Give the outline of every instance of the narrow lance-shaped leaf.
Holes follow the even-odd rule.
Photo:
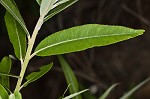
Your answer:
[[[56,7],[69,1],[70,0],[59,0],[53,5],[52,9]]]
[[[73,99],[71,98],[76,97],[84,92],[88,91],[90,89],[85,89],[85,90],[72,94],[62,99]]]
[[[98,98],[100,99],[106,99],[111,91],[119,84],[115,84],[113,85],[104,92],[105,93]]]
[[[37,72],[33,72],[26,77],[27,81],[21,86],[24,87],[25,87],[30,83],[35,81],[41,77],[49,71],[52,67],[53,63],[46,65],[41,67],[40,69],[41,70]]]
[[[79,0],[67,0],[67,2],[61,4],[49,11],[47,15],[45,16],[44,21],[46,21],[51,18],[55,15],[67,8]],[[40,5],[42,0],[36,0],[39,5]]]
[[[144,30],[135,30],[133,29],[120,26],[99,25],[97,24],[89,24],[87,25],[79,26],[68,29],[61,31],[60,31],[49,36],[42,41],[41,42],[36,48],[34,53],[33,54],[33,55],[44,56],[56,55],[61,54],[73,52],[80,51],[90,48],[100,46],[104,46],[119,42],[125,40],[135,37],[139,35],[143,34]]]
[[[46,17],[44,16],[53,8],[53,4],[58,1],[56,0],[43,0],[41,1],[40,12],[40,16]]]
[[[19,23],[12,17],[12,15],[7,12],[6,11],[5,20],[6,25],[8,32],[9,38],[11,42],[13,45],[15,53],[17,58],[21,60],[22,59],[24,59],[26,51],[26,35],[24,31],[20,25],[21,24],[17,24]]]
[[[67,8],[77,2],[79,0],[68,0],[68,1],[59,5],[50,11],[44,19],[44,21],[46,21],[51,18],[55,15]]]
[[[18,9],[14,3],[14,1],[10,0],[0,0],[0,2],[6,9],[18,22],[22,27],[26,33],[28,37],[30,35],[27,29],[23,19]]]
[[[7,73],[9,73],[11,69],[11,63],[12,65],[11,60],[9,57],[4,57],[1,62],[0,65],[0,72]],[[0,84],[6,88],[10,89],[9,88],[9,77],[4,75],[0,75]]]
[[[62,56],[58,56],[59,61],[63,70],[66,80],[68,85],[71,84],[69,88],[70,95],[71,94],[75,94],[73,93],[79,92],[79,87],[78,82],[71,68],[64,58]],[[82,99],[80,95],[79,95],[74,98],[75,99]]]
[[[150,81],[150,78],[147,78],[147,79],[143,81],[139,84],[133,88],[121,97],[120,99],[129,99],[130,96],[141,87],[149,81]]]
[[[0,84],[0,95],[2,99],[8,99],[8,94],[4,87]]]

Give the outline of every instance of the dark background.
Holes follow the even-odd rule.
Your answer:
[[[120,83],[120,85],[113,90],[108,99],[117,99],[134,86],[149,77],[150,73],[150,45],[149,47],[150,39],[150,12],[150,0],[81,0],[64,11],[54,17],[45,23],[40,31],[35,46],[43,39],[47,36],[57,31],[71,27],[84,24],[92,23],[114,25],[120,25],[129,27],[137,29],[145,29],[146,31],[143,35],[130,40],[104,47],[95,48],[89,49],[85,51],[63,55],[67,60],[75,72],[80,83],[86,88],[90,88],[92,94],[96,96],[100,96],[108,87],[115,83]],[[51,57],[46,57],[42,58],[40,57],[36,57],[32,59],[27,70],[27,74],[38,69],[42,65],[53,61],[54,63],[52,70],[43,77],[22,90],[23,95],[25,99],[56,99],[63,94],[67,86],[64,76],[59,64],[56,55]],[[14,0],[16,1],[21,13],[31,34],[39,16],[39,7],[35,0]],[[5,13],[5,9],[0,5],[0,14],[1,12],[0,21],[0,60],[5,56],[10,54],[14,55],[12,46],[8,38],[7,32],[5,26],[3,18]],[[134,99],[150,99],[150,83],[141,88],[133,95]],[[12,73],[18,75],[20,69],[19,62],[13,59],[13,64]],[[16,79],[11,79],[11,85],[13,91],[16,83]]]

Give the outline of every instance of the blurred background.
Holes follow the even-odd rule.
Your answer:
[[[63,55],[71,66],[75,73],[79,81],[85,88],[89,88],[91,94],[95,96],[99,96],[110,86],[115,83],[120,83],[120,85],[113,90],[107,99],[117,99],[134,86],[136,85],[150,76],[150,12],[150,0],[79,0],[77,3],[55,16],[44,24],[41,29],[36,41],[36,45],[43,39],[47,36],[57,31],[79,25],[87,24],[92,23],[112,25],[119,25],[133,28],[138,29],[145,29],[146,31],[144,35],[125,41],[115,44],[108,46],[89,49],[85,51]],[[56,56],[50,57],[43,57],[45,58],[37,57],[33,58],[30,62],[29,66],[27,70],[27,74],[38,69],[42,65],[53,61],[54,65],[50,72],[49,72],[43,77],[22,90],[23,95],[25,99],[56,99],[63,94],[67,86],[62,70]],[[35,0],[15,0],[18,6],[28,28],[31,34],[33,30],[39,16],[39,7]],[[12,44],[10,43],[4,21],[5,10],[0,4],[0,14],[1,12],[0,21],[0,60],[5,56],[14,55],[13,50]],[[150,99],[150,83],[148,83],[141,88],[133,95],[133,99]],[[12,73],[18,75],[20,69],[20,65],[19,61],[13,60],[13,64]],[[16,79],[11,79],[11,85],[13,91],[16,83]]]

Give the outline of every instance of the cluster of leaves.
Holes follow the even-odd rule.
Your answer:
[[[78,92],[80,88],[79,89],[79,84],[77,80],[75,75],[74,75],[73,71],[70,67],[66,60],[61,56],[58,57],[58,58],[63,69],[64,74],[68,85],[71,84],[69,87],[69,90],[70,94],[75,94],[73,93]],[[84,98],[83,99],[106,99],[109,95],[112,90],[117,86],[119,85],[119,83],[115,83],[117,84],[114,84],[107,89],[101,96],[97,98],[89,93],[87,92],[86,91],[83,95]],[[143,81],[131,89],[122,96],[121,95],[120,99],[129,99],[133,94],[134,93],[141,87],[149,81],[150,81],[150,78],[147,78],[147,79]],[[82,99],[82,96],[80,95],[79,95],[74,98],[72,99]]]
[[[28,63],[32,57],[36,56],[34,55],[41,56],[45,56],[58,55],[72,52],[81,51],[90,48],[100,46],[104,46],[119,42],[125,40],[135,37],[139,35],[143,34],[144,30],[136,30],[129,28],[128,28],[121,26],[111,26],[107,25],[89,24],[75,27],[61,31],[55,33],[47,37],[38,44],[33,52],[32,54],[32,52],[34,44],[37,34],[41,27],[43,23],[55,15],[68,7],[78,1],[76,0],[36,0],[37,2],[40,6],[40,16],[38,21],[33,32],[32,37],[28,31],[24,21],[14,0],[0,0],[0,3],[6,8],[5,21],[8,32],[9,38],[14,48],[14,52],[17,59],[20,60],[21,66],[21,71],[20,76],[16,76],[12,75],[9,73],[11,68],[11,60],[9,57],[5,57],[1,62],[0,67],[0,99],[9,99],[22,99],[20,91],[23,87],[25,87],[30,83],[38,79],[45,74],[51,69],[52,65],[52,63],[41,67],[39,72],[34,72],[28,75],[26,78],[27,81],[23,84],[22,83],[22,79],[24,78],[24,74],[26,70]],[[69,99],[73,97],[78,95],[77,99],[81,99],[80,93],[81,93],[87,90],[84,90],[80,92],[79,93],[79,89],[77,81],[69,65],[65,62],[61,56],[60,55],[59,59],[65,74],[66,79],[69,84],[71,80],[72,85],[69,89],[72,95],[65,98],[63,99]],[[14,77],[18,79],[18,80],[15,91],[11,92],[9,89],[9,77]],[[69,75],[71,76],[66,76]]]

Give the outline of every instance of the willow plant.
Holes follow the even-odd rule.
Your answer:
[[[48,56],[57,55],[74,52],[81,51],[89,48],[101,46],[104,46],[112,44],[138,36],[143,34],[144,30],[137,30],[121,26],[99,25],[101,24],[88,24],[74,27],[54,33],[43,40],[36,46],[34,46],[35,41],[38,33],[44,23],[45,22],[63,10],[75,3],[78,0],[36,0],[40,7],[40,15],[36,25],[35,26],[33,33],[29,33],[24,21],[14,0],[0,0],[0,2],[6,10],[5,18],[5,21],[9,37],[14,49],[15,56],[20,62],[21,66],[20,75],[17,76],[10,74],[11,66],[11,58],[7,56],[3,58],[0,64],[0,99],[21,99],[22,97],[20,91],[21,90],[29,84],[34,81],[38,79],[48,72],[52,67],[53,63],[51,63],[47,65],[41,67],[39,72],[33,72],[26,77],[24,77],[28,64],[33,57],[38,56],[43,56],[41,57]],[[18,79],[16,86],[14,91],[10,91],[9,87],[11,83],[9,83],[9,77],[14,77]],[[81,91],[65,99],[68,99],[73,97],[85,91]],[[24,78],[25,80],[26,78],[26,82],[22,82]]]

